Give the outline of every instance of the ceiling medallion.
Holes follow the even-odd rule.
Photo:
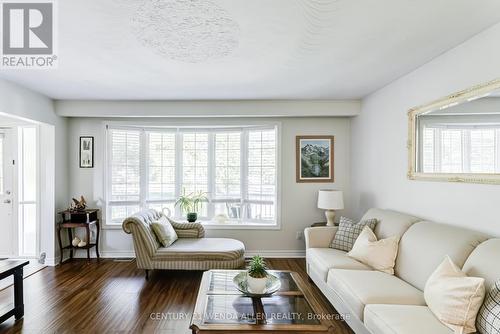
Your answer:
[[[239,26],[228,14],[225,10],[211,0],[142,0],[132,20],[137,37],[143,45],[151,48],[161,55],[174,60],[195,63],[224,57],[230,54],[238,45]]]

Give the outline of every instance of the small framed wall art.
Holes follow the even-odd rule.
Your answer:
[[[90,136],[81,136],[80,139],[80,145],[79,143],[80,152],[79,156],[80,162],[79,167],[82,168],[93,168],[94,166],[94,137]]]
[[[321,183],[334,182],[334,136],[296,136],[296,183]]]

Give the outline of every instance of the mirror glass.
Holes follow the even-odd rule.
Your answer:
[[[416,151],[415,168],[418,173],[426,173],[437,174],[441,173],[452,174],[500,174],[500,90],[496,90],[489,93],[471,97],[461,102],[452,102],[435,109],[416,115],[415,125],[416,129]]]

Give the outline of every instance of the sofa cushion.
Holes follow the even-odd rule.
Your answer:
[[[370,267],[348,256],[346,252],[340,250],[328,248],[310,248],[306,250],[306,257],[309,268],[321,277],[326,283],[328,272],[331,268],[341,269],[366,270],[371,270]]]
[[[421,220],[420,218],[406,214],[395,211],[373,208],[367,211],[361,220],[376,219],[378,222],[374,230],[375,234],[379,239],[386,238],[397,235],[397,236],[401,237],[411,225]]]
[[[369,227],[365,227],[354,244],[353,249],[348,254],[348,256],[368,265],[374,269],[380,271],[393,275],[395,271],[393,270],[398,249],[399,237],[395,236],[378,240],[373,231]]]
[[[365,226],[367,226],[373,230],[377,224],[377,220],[373,219],[361,221],[357,223],[349,218],[341,217],[337,232],[335,234],[332,242],[330,247],[336,249],[344,251],[350,251],[359,235]]]
[[[427,305],[440,321],[453,330],[458,333],[472,333],[476,331],[475,325],[477,314],[485,297],[484,279],[479,277],[468,277],[452,261],[447,255],[444,260],[432,274],[427,281],[425,286],[424,295]]]
[[[427,279],[438,266],[447,254],[460,269],[468,257],[477,246],[489,237],[485,234],[471,230],[449,225],[423,221],[413,224],[401,238],[398,256],[396,260],[395,273],[400,278],[423,291]]]
[[[188,260],[192,261],[197,260],[234,260],[244,256],[245,247],[242,242],[234,239],[218,238],[183,238],[179,239],[169,247],[160,247],[153,256],[153,260],[158,261],[165,260],[169,261],[180,260]]]
[[[485,286],[487,291],[493,286],[496,280],[500,278],[500,267],[498,258],[500,253],[500,238],[494,238],[486,241],[477,246],[467,259],[462,269],[468,276],[481,277],[485,279]]]
[[[164,215],[156,221],[151,223],[150,226],[152,230],[160,244],[164,247],[168,247],[178,239],[177,233],[171,224]]]
[[[355,316],[362,320],[365,305],[370,304],[396,304],[419,305],[425,305],[424,295],[421,291],[400,279],[392,275],[376,271],[347,270],[339,269],[331,269],[328,274],[327,283],[351,310]]]
[[[477,330],[482,334],[500,334],[500,278],[491,288],[487,294],[484,302],[478,314],[476,324]]]
[[[424,333],[441,334],[452,334],[453,332],[439,321],[432,313],[427,306],[407,305],[385,305],[373,304],[366,306],[364,313],[364,323],[368,330],[373,334],[420,334]]]

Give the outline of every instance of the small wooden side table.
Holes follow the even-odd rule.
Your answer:
[[[58,224],[58,238],[60,250],[60,265],[63,261],[63,251],[67,249],[70,251],[70,256],[69,260],[73,260],[73,251],[80,249],[87,249],[87,261],[90,261],[90,249],[95,247],[97,259],[98,261],[100,257],[98,248],[99,246],[99,240],[100,228],[98,214],[99,209],[88,209],[81,211],[76,211],[66,210],[59,213],[62,215],[63,221]],[[76,247],[72,245],[73,235],[73,228],[85,228],[87,245],[82,247]],[[67,229],[69,241],[69,245],[65,246],[62,245],[61,234],[61,229]],[[96,228],[96,238],[95,243],[90,243],[90,227],[95,224]]]
[[[311,223],[311,227],[316,227],[327,226],[327,222],[316,222],[312,224]],[[334,223],[333,227],[334,226],[338,226],[339,225],[338,223]]]

